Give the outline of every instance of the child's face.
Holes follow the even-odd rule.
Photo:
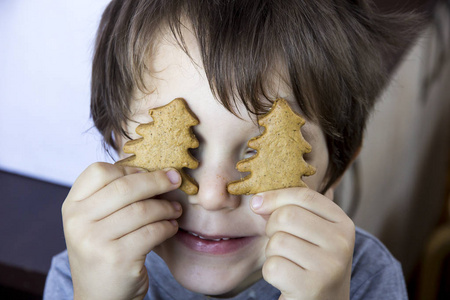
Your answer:
[[[192,152],[200,163],[197,169],[188,171],[200,185],[198,195],[189,196],[179,190],[160,197],[164,199],[179,201],[183,207],[183,214],[179,221],[180,230],[175,236],[154,249],[165,261],[177,281],[187,288],[198,293],[213,295],[225,294],[233,295],[261,278],[261,269],[265,259],[265,247],[268,240],[265,234],[266,218],[253,213],[249,204],[251,196],[240,196],[230,195],[226,190],[227,183],[244,176],[235,169],[236,162],[252,154],[252,149],[247,148],[247,141],[261,133],[263,128],[258,127],[256,119],[249,116],[243,106],[238,108],[241,113],[239,118],[228,111],[215,100],[203,70],[195,39],[185,32],[188,49],[196,64],[177,46],[173,38],[166,37],[158,46],[155,53],[151,58],[151,75],[146,80],[147,87],[152,93],[144,97],[137,96],[132,105],[133,112],[132,119],[142,123],[151,121],[148,110],[168,103],[178,97],[184,98],[201,123],[193,128],[201,146]],[[311,189],[318,190],[322,183],[328,163],[328,156],[324,135],[318,126],[308,121],[302,128],[303,136],[312,145],[312,152],[306,156],[307,162],[317,168],[316,174],[303,180]],[[299,112],[298,106],[294,105],[291,90],[281,83],[275,89],[277,93],[274,97],[282,97],[289,101],[294,109]],[[133,139],[139,137],[134,131],[138,124],[129,122],[127,129]],[[273,82],[283,82],[275,77]]]

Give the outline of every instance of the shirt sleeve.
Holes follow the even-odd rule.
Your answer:
[[[73,299],[73,286],[71,277],[70,268],[67,251],[65,251],[53,257],[51,265],[46,281],[43,298],[45,300],[50,300],[59,299],[64,300]]]
[[[400,264],[392,255],[388,250],[379,240],[369,233],[357,228],[356,233],[355,249],[353,257],[353,263],[350,296],[350,300],[373,300],[377,299],[390,300],[408,300],[408,295],[402,269]]]
[[[394,262],[394,264],[383,268],[363,282],[353,290],[354,294],[350,296],[352,300],[357,300],[361,299],[368,300],[375,300],[379,299],[390,300],[407,300],[408,296],[406,290],[406,286],[401,268],[399,262]]]

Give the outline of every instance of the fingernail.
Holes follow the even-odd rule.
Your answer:
[[[180,180],[180,176],[178,172],[172,169],[168,171],[167,170],[166,175],[171,183],[173,184],[177,184]]]
[[[176,211],[180,211],[181,210],[181,206],[179,202],[173,201],[171,202],[173,206]]]
[[[252,200],[251,204],[253,209],[257,210],[258,209],[262,206],[263,202],[263,197],[259,195],[257,195],[253,197]]]
[[[178,227],[178,222],[175,220],[169,220],[171,224],[175,227]]]

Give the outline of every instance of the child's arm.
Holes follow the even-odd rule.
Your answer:
[[[266,249],[266,255],[267,259],[263,267],[263,275],[266,280],[282,292],[281,299],[349,299],[352,259],[355,237],[355,227],[351,219],[336,204],[326,197],[312,190],[305,188],[292,188],[261,193],[262,206],[257,209],[254,205],[257,199],[252,198],[252,205],[255,212],[268,218],[266,233],[270,239]]]
[[[151,198],[157,195],[176,189],[180,183],[179,174],[173,170],[168,173],[161,171],[140,173],[137,168],[122,167],[104,163],[97,163],[88,167],[79,177],[74,184],[62,207],[64,230],[69,257],[74,289],[74,299],[142,299],[147,292],[148,286],[147,271],[144,266],[146,255],[156,246],[176,233],[179,225],[174,220],[181,216],[181,206],[177,203]],[[177,183],[170,183],[169,174],[173,180]]]

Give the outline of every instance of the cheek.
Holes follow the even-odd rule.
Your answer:
[[[314,190],[318,191],[322,188],[326,174],[329,162],[329,157],[328,150],[326,144],[324,137],[317,141],[312,146],[312,152],[306,155],[305,156],[305,160],[311,165],[317,169],[314,175],[303,178],[304,182],[308,185],[308,187]]]

